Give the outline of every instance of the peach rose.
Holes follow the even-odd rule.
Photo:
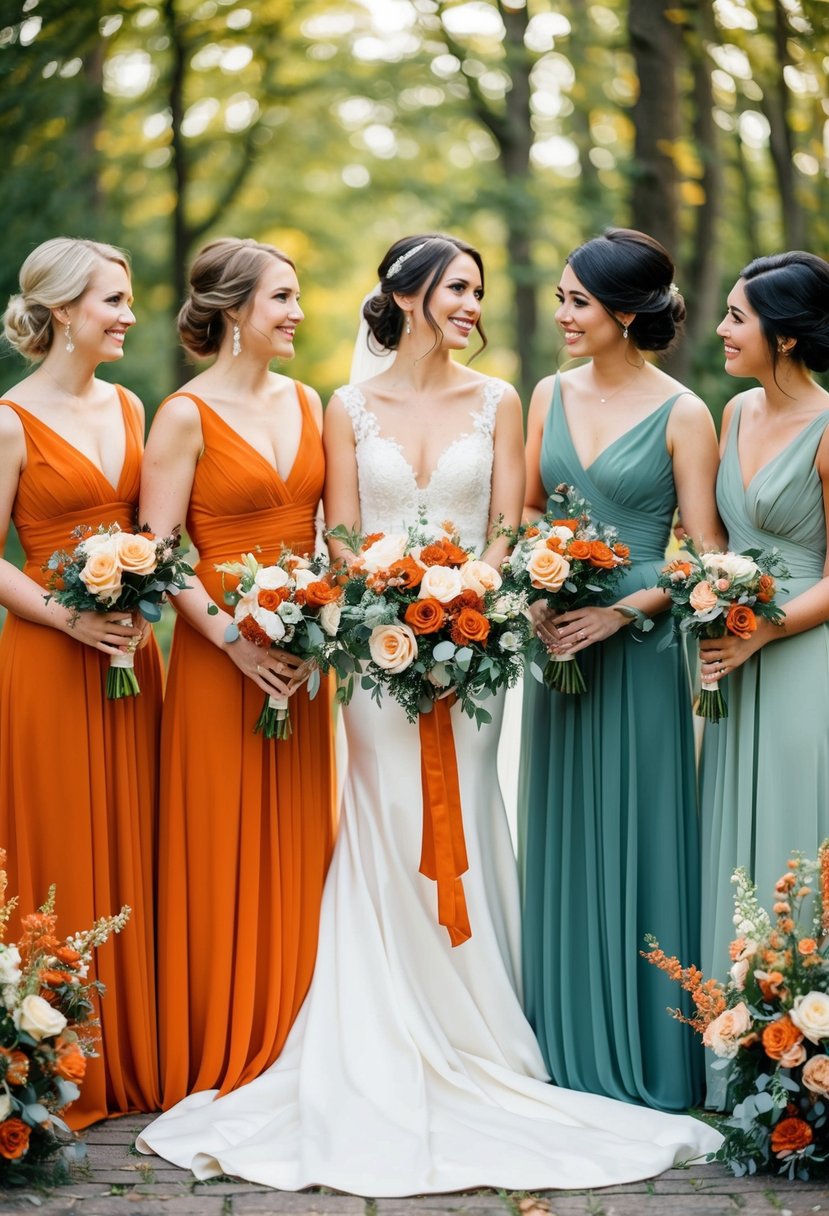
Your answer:
[[[79,575],[80,579],[94,597],[105,603],[114,603],[122,591],[122,572],[115,552],[115,542],[111,541],[109,545],[98,547],[89,557]]]
[[[562,556],[545,547],[532,550],[527,566],[527,572],[534,587],[556,592],[561,589],[570,573],[570,563]]]
[[[823,1055],[816,1055],[807,1061],[802,1072],[802,1083],[812,1092],[824,1096],[829,1096],[829,1056]]]
[[[375,664],[383,670],[396,674],[406,670],[416,659],[418,652],[417,642],[413,630],[406,624],[389,624],[374,627],[369,639],[369,646],[371,657]]]
[[[460,572],[457,568],[435,565],[430,567],[424,572],[418,592],[419,599],[434,598],[442,604],[446,604],[457,597],[463,590]]]
[[[703,614],[714,608],[717,604],[717,596],[708,581],[700,581],[693,589],[690,594],[689,599],[690,605],[698,615]]]
[[[703,1036],[703,1043],[713,1051],[720,1058],[732,1058],[737,1054],[740,1039],[749,1031],[751,1024],[751,1015],[744,1001],[730,1009],[726,1009],[706,1027]]]
[[[143,535],[133,535],[129,533],[119,533],[114,536],[116,557],[122,568],[126,572],[142,575],[151,573],[156,567],[156,544]]]
[[[483,596],[486,591],[498,591],[502,585],[502,577],[496,569],[487,563],[476,559],[471,559],[460,567],[460,574],[462,586],[473,591],[479,596]]]

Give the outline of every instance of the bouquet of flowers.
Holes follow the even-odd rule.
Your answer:
[[[729,1115],[721,1127],[725,1142],[712,1158],[728,1164],[736,1175],[776,1169],[790,1179],[829,1175],[829,970],[826,935],[829,930],[829,842],[823,842],[816,862],[794,852],[773,893],[772,917],[758,904],[756,889],[743,868],[734,872],[736,937],[730,949],[732,964],[728,984],[704,979],[696,967],[683,967],[676,958],[666,957],[652,937],[644,957],[689,990],[697,1012],[688,1019],[677,1010],[670,1012],[702,1034],[703,1043],[718,1057],[713,1067],[727,1070]]]
[[[562,507],[547,513],[535,522],[522,525],[511,537],[514,549],[504,565],[509,584],[530,603],[543,599],[552,613],[559,613],[610,601],[629,560],[629,547],[619,541],[616,530],[592,520],[589,503],[577,495],[573,487],[561,484],[550,497]],[[587,688],[575,655],[550,655],[536,636],[534,647],[536,658],[544,662],[543,670],[537,661],[530,664],[534,676],[559,692],[580,694]]]
[[[44,1184],[64,1175],[67,1163],[83,1157],[84,1146],[75,1139],[60,1115],[78,1097],[85,1074],[87,1057],[93,1055],[94,1029],[92,993],[103,993],[103,985],[87,978],[93,950],[123,928],[131,914],[127,905],[115,916],[101,918],[90,930],[62,940],[57,936],[54,885],[40,911],[22,917],[22,933],[16,945],[4,941],[6,925],[18,899],[6,900],[5,850],[0,850],[0,1185]]]
[[[310,557],[296,555],[286,547],[274,565],[262,566],[251,552],[242,556],[241,561],[218,564],[215,569],[239,579],[235,590],[225,592],[225,601],[234,608],[234,619],[226,629],[226,640],[233,641],[241,635],[264,649],[277,646],[303,659],[304,663],[297,673],[296,679],[309,672],[308,693],[312,700],[320,688],[321,675],[340,662],[337,639],[340,630],[342,593],[336,573],[331,570],[326,556]],[[254,729],[268,738],[287,739],[292,733],[289,698],[266,694],[265,702]],[[214,604],[207,611],[219,612]]]
[[[161,616],[161,606],[168,595],[174,596],[187,587],[186,577],[194,572],[178,553],[182,539],[178,527],[168,536],[159,539],[145,528],[136,533],[122,531],[117,522],[93,531],[87,527],[78,527],[71,534],[78,542],[72,552],[56,550],[43,568],[48,592],[47,601],[52,598],[70,610],[73,625],[82,611],[124,612],[124,624],[132,625],[132,614],[137,612],[149,622],[157,622]],[[107,698],[114,699],[140,694],[140,688],[134,672],[134,643],[126,652],[111,656],[106,687]]]
[[[339,527],[329,532],[358,555],[344,588],[343,645],[359,666],[362,685],[379,701],[384,690],[402,706],[411,722],[432,710],[435,702],[451,687],[465,713],[480,726],[492,718],[480,703],[503,687],[515,685],[523,670],[523,653],[531,637],[526,598],[520,591],[502,591],[502,577],[497,570],[460,546],[451,522],[444,525],[443,535],[434,536],[420,523],[405,533],[359,536]],[[341,700],[348,701],[352,680],[341,692]]]
[[[698,553],[692,541],[684,542],[684,555],[670,562],[659,577],[657,585],[668,593],[672,603],[671,611],[680,631],[699,639],[721,637],[730,633],[747,641],[756,629],[758,616],[778,625],[784,618],[784,613],[774,599],[776,588],[775,577],[784,577],[789,573],[776,551],[747,550],[745,554],[716,552]],[[717,681],[703,681],[696,713],[715,723],[727,716],[727,704]]]

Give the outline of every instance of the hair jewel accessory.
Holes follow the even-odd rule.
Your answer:
[[[669,287],[669,291],[672,296],[679,296],[679,288],[675,282],[671,282]]]
[[[391,265],[388,269],[385,276],[387,280],[395,276],[399,271],[406,261],[412,257],[425,247],[426,241],[418,244],[399,256]]]

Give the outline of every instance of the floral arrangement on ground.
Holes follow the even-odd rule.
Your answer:
[[[742,867],[733,873],[736,937],[730,948],[732,966],[728,983],[705,978],[697,968],[665,955],[653,937],[643,957],[664,971],[690,993],[696,1011],[688,1018],[679,1010],[669,1011],[701,1034],[704,1045],[717,1057],[712,1068],[726,1072],[728,1114],[720,1123],[724,1144],[709,1158],[728,1164],[736,1175],[775,1171],[793,1180],[829,1177],[829,950],[829,840],[822,845],[815,861],[793,852],[784,874],[775,883],[771,917],[758,901],[756,888]]]
[[[65,939],[58,938],[54,885],[40,909],[21,918],[21,933],[16,944],[4,942],[7,923],[17,904],[17,898],[6,900],[6,852],[0,848],[0,1186],[48,1185],[65,1179],[69,1165],[85,1156],[85,1145],[73,1135],[62,1117],[67,1107],[78,1098],[96,1036],[93,998],[103,993],[103,984],[88,977],[94,949],[123,928],[131,914],[126,905],[117,915],[100,919],[91,929]]]

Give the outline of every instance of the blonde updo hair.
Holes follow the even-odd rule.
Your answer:
[[[177,322],[180,339],[186,351],[197,359],[207,358],[217,353],[221,346],[226,328],[225,312],[230,309],[243,311],[250,301],[270,258],[275,258],[296,269],[294,262],[276,247],[249,239],[225,237],[214,240],[202,248],[196,256],[191,268],[189,294],[179,312]]]
[[[20,293],[11,297],[3,318],[5,336],[10,345],[29,360],[36,361],[45,357],[51,346],[54,334],[52,310],[74,303],[87,289],[97,265],[102,260],[118,263],[130,274],[128,255],[114,246],[80,238],[59,237],[47,241],[36,247],[23,263],[19,277]]]

